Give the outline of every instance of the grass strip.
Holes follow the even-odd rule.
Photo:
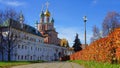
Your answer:
[[[120,68],[120,64],[115,64],[105,63],[92,61],[88,61],[78,60],[73,60],[69,62],[74,62],[84,66],[86,68]]]
[[[9,68],[13,66],[23,65],[35,63],[40,63],[44,61],[12,61],[10,62],[0,62],[0,68]]]

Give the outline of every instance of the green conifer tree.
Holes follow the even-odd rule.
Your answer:
[[[78,39],[78,34],[76,34],[76,35],[73,46],[75,52],[82,50],[81,45],[82,45],[79,38]]]

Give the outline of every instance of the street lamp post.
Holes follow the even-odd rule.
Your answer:
[[[83,17],[85,29],[85,36],[84,34],[85,38],[85,47],[86,45],[86,27],[87,17],[85,16]]]

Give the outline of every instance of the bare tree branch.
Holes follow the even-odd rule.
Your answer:
[[[102,24],[102,26],[103,36],[107,36],[109,32],[110,32],[115,29],[115,28],[120,27],[120,23],[119,18],[120,20],[120,14],[115,12],[109,12],[105,18]]]
[[[91,38],[91,42],[92,42],[100,38],[101,36],[100,35],[100,31],[98,27],[95,26],[97,25],[93,26],[93,36]]]

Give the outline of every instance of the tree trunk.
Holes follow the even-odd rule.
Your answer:
[[[8,52],[8,61],[11,61],[10,49]]]
[[[2,61],[4,61],[4,55],[3,51],[1,52],[2,56]]]
[[[9,36],[10,38],[10,27],[11,23],[9,26],[8,40],[8,61],[11,61],[11,53],[10,55],[11,51],[10,46],[11,46],[11,42]]]
[[[4,51],[2,42],[3,42],[2,30],[2,27],[0,31],[1,31],[1,35],[0,33],[1,37],[1,42],[0,40],[1,44],[1,52],[2,56],[0,57],[2,57],[2,61],[4,61]]]
[[[10,55],[11,52],[10,45],[11,47],[10,40],[8,40],[8,61],[11,61],[11,53]]]

